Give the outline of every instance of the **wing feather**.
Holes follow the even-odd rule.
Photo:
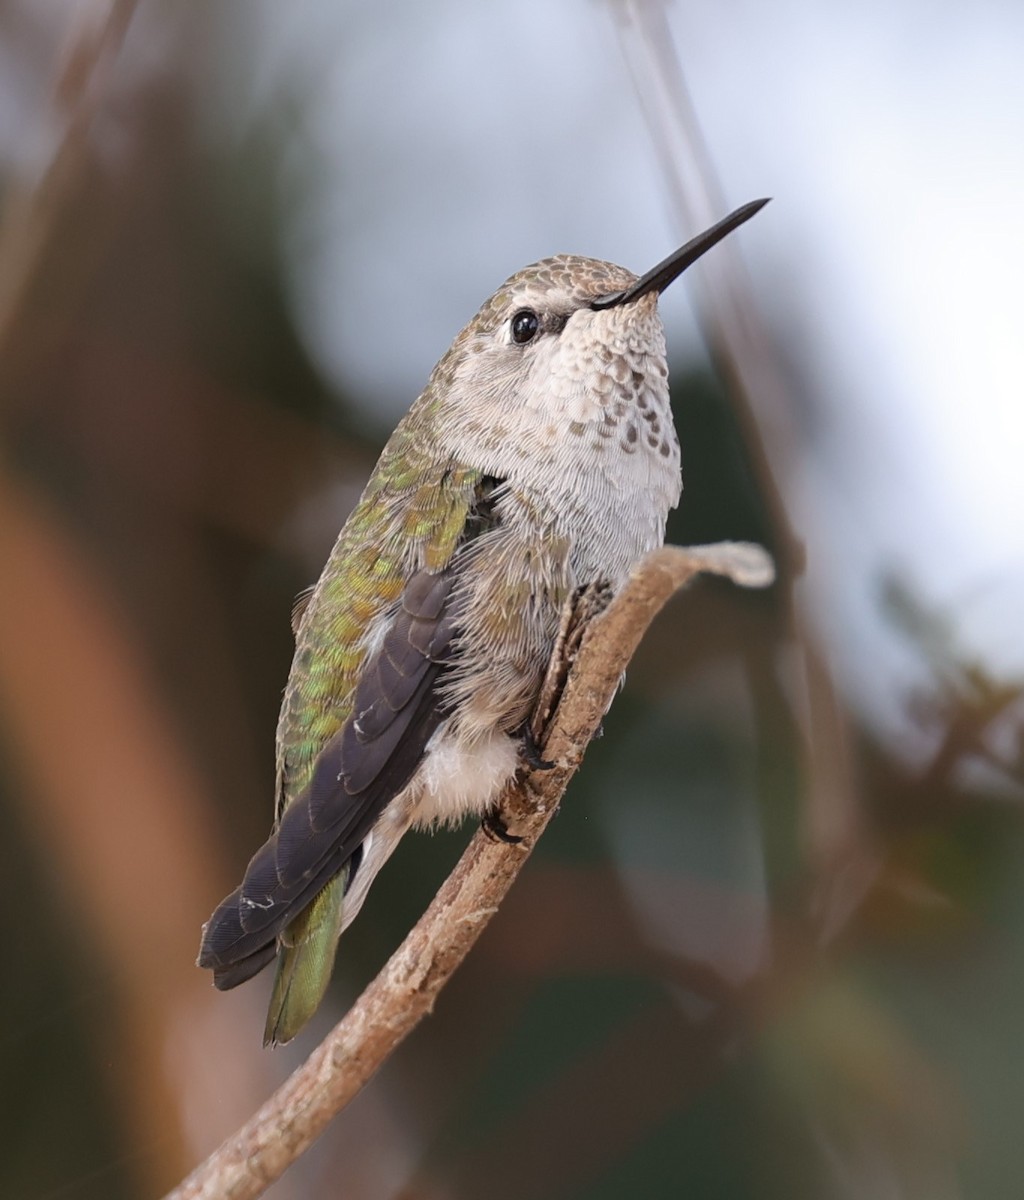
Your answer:
[[[353,855],[389,801],[406,786],[418,766],[430,737],[448,714],[435,684],[450,659],[457,615],[453,601],[460,566],[458,557],[442,572],[419,571],[409,579],[397,611],[376,654],[367,662],[356,685],[352,715],[318,755],[308,785],[283,812],[275,832],[251,860],[241,885],[216,910],[205,930],[199,965],[214,967],[217,981],[233,979],[230,966],[259,952],[262,961],[252,971],[265,964],[262,948],[279,935]]]
[[[459,469],[462,488],[462,523],[451,528],[455,507],[444,516],[451,549],[442,561],[427,555],[427,566],[408,577],[377,651],[361,664],[347,720],[323,743],[296,798],[282,807],[274,833],[250,861],[241,885],[221,903],[204,929],[199,964],[213,969],[216,986],[229,989],[255,974],[273,958],[277,938],[300,916],[332,878],[345,871],[349,882],[359,863],[362,843],[389,802],[408,784],[423,757],[431,736],[449,714],[440,684],[451,663],[457,634],[460,576],[466,566],[468,545],[494,522],[493,501],[499,481]]]

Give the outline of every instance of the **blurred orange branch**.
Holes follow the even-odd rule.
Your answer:
[[[177,964],[191,959],[200,917],[222,885],[202,785],[183,755],[167,711],[98,578],[37,499],[0,476],[0,560],[4,565],[4,586],[0,590],[0,703],[28,798],[22,809],[81,927],[79,935],[102,950],[117,983],[105,994],[104,1053],[120,1065],[127,1121],[137,1143],[158,1161],[146,1172],[150,1182],[176,1176],[187,1151],[186,1111],[196,1106],[201,1081],[214,1108],[232,1086],[242,1095],[261,1083],[262,1074],[240,1055],[238,1068],[216,1080],[198,1066],[238,1036],[230,1022],[219,1020],[214,994],[196,974],[182,975]],[[185,1045],[183,1021],[189,1025],[188,1054],[168,1057],[168,1047]]]
[[[0,706],[21,791],[21,811],[75,938],[101,958],[102,1016],[94,1025],[100,1056],[134,1152],[137,1190],[153,1191],[180,1176],[185,1162],[249,1108],[248,1096],[266,1087],[274,1070],[229,1048],[241,1034],[232,1015],[194,973],[183,974],[179,964],[192,961],[200,919],[224,884],[204,785],[190,759],[142,644],[126,627],[121,605],[55,512],[0,459]],[[36,179],[11,184],[0,227],[0,370],[3,398],[25,404],[33,400],[33,372],[40,361],[50,362],[71,308],[68,297],[92,278],[82,265],[93,262],[99,243],[65,237],[81,225],[98,163],[96,128],[111,97],[123,44],[138,6],[137,0],[103,0],[78,6],[51,88],[58,132],[50,157]],[[233,1059],[231,1071],[216,1069],[213,1048]],[[63,380],[57,393],[63,402],[72,389]]]

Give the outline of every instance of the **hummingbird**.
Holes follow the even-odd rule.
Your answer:
[[[557,636],[563,610],[578,589],[596,583],[619,587],[635,560],[663,543],[667,515],[681,495],[680,450],[671,414],[664,331],[657,307],[659,294],[693,262],[767,203],[760,199],[739,208],[639,277],[615,264],[573,255],[551,256],[513,274],[487,300],[434,368],[426,387],[393,432],[357,505],[343,526],[317,584],[297,600],[292,621],[296,644],[277,729],[275,822],[269,838],[251,859],[242,881],[204,925],[199,961],[222,991],[246,981],[277,959],[263,1044],[286,1043],[307,1023],[322,1001],[332,972],[338,938],[360,910],[371,884],[406,831],[486,816],[519,768],[543,765],[528,724]]]

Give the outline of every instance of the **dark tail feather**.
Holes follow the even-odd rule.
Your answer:
[[[278,907],[274,918],[257,931],[245,931],[241,917],[242,887],[238,888],[222,901],[203,929],[198,965],[214,971],[214,985],[220,990],[228,990],[252,978],[274,958],[278,948],[277,939],[287,925],[306,909],[324,887],[325,879],[315,879],[285,905]],[[337,857],[329,862],[324,873],[327,882],[341,872],[346,872],[343,887],[347,888],[362,858],[362,845],[358,845],[346,864]]]
[[[224,991],[229,990],[251,979],[273,960],[277,951],[276,939],[243,959],[226,967],[214,969],[213,979],[216,989]]]

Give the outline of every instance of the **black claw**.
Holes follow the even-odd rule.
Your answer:
[[[519,731],[520,743],[520,755],[524,762],[533,770],[552,770],[556,764],[552,761],[540,757],[540,750],[529,724],[525,724]]]
[[[492,809],[482,818],[481,827],[484,833],[493,840],[500,841],[507,844],[518,844],[522,842],[523,838],[510,833],[506,824],[497,809]]]

